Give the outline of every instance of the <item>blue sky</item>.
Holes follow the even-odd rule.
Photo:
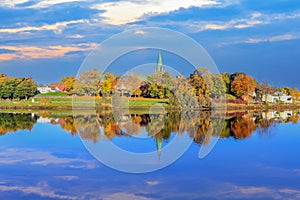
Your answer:
[[[169,28],[184,33],[196,40],[205,48],[215,61],[220,71],[234,72],[241,71],[248,73],[259,81],[268,82],[273,85],[280,86],[300,87],[299,81],[300,45],[300,3],[296,0],[274,0],[270,1],[252,0],[137,0],[106,1],[85,0],[0,0],[0,72],[13,76],[31,76],[39,83],[48,83],[59,80],[62,76],[75,74],[86,56],[96,45],[114,34],[127,30],[148,27],[156,27]]]

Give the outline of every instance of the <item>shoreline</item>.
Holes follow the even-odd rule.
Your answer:
[[[197,110],[201,111],[206,110],[206,111],[211,110],[217,111],[221,110],[225,110],[226,112],[243,111],[255,111],[278,110],[286,110],[288,109],[293,110],[300,109],[300,105],[290,104],[270,104],[272,105],[254,104],[247,105],[239,104],[225,104],[227,105],[223,106],[193,108],[190,110]],[[51,111],[60,110],[73,111],[71,110],[78,111],[82,111],[87,110],[91,111],[96,109],[97,111],[101,110],[102,111],[107,111],[111,110],[112,106],[99,107],[95,107],[91,105],[89,106],[70,106],[64,105],[60,106],[54,105],[45,106],[37,105],[4,105],[4,106],[0,104],[0,109],[3,110],[17,110],[40,111],[38,110],[45,111]],[[150,109],[152,105],[149,105],[145,106],[128,106],[129,110],[148,110]],[[165,109],[167,111],[174,111],[185,110],[176,108],[166,105],[162,105]],[[124,108],[117,108],[121,110]]]

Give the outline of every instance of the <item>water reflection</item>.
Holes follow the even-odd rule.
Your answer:
[[[287,123],[291,122],[297,124],[299,120],[299,111],[280,111],[258,112],[251,113],[245,112],[227,113],[224,121],[223,116],[213,115],[210,111],[199,112],[197,118],[193,117],[187,117],[189,114],[184,114],[186,119],[182,119],[182,113],[171,112],[164,114],[135,114],[119,115],[117,120],[114,113],[110,112],[106,112],[96,115],[79,115],[74,118],[73,116],[52,116],[50,112],[43,111],[39,115],[28,113],[0,113],[0,134],[3,135],[10,132],[15,132],[19,130],[31,130],[36,123],[49,123],[53,125],[59,125],[64,130],[74,136],[79,132],[82,139],[92,141],[95,143],[101,140],[111,140],[117,137],[135,137],[146,133],[148,137],[153,137],[158,141],[164,140],[167,141],[171,138],[172,134],[188,134],[196,144],[205,144],[209,142],[211,137],[242,139],[249,138],[256,130],[261,134],[265,134],[269,133],[269,129],[279,123]],[[222,127],[221,132],[214,130],[220,126]]]
[[[106,135],[110,135],[109,140],[126,140],[152,131],[146,127],[161,121],[167,125],[161,131],[162,141],[171,140],[173,134],[188,134],[189,125],[180,123],[181,117],[178,113],[168,113],[163,116],[151,116],[140,113],[122,116],[122,123],[112,117],[112,113],[102,113],[96,116],[90,115],[80,115],[76,117],[82,121],[82,126],[75,126],[75,119],[71,116],[58,115],[54,113],[26,114],[14,114],[4,113],[0,114],[0,128],[3,135],[0,139],[0,165],[0,191],[2,199],[148,199],[299,199],[300,191],[299,179],[300,175],[299,146],[300,142],[299,125],[293,125],[299,121],[299,115],[297,111],[244,113],[227,113],[220,138],[230,138],[220,140],[212,154],[203,160],[197,159],[198,145],[205,143],[203,136],[207,131],[213,138],[216,131],[211,128],[216,123],[221,123],[221,117],[207,112],[201,114],[194,123],[198,133],[192,136],[195,142],[184,156],[173,165],[163,170],[139,176],[117,172],[104,167],[86,152],[78,136],[79,129],[86,133],[85,139],[92,142],[98,142],[109,139]],[[275,138],[255,137],[256,134],[276,134]],[[16,134],[10,133],[23,129]],[[9,127],[8,122],[15,125]],[[132,134],[127,133],[132,129]]]
[[[32,130],[32,129],[34,125],[37,121],[38,116],[37,116],[30,114],[20,114],[4,113],[0,113],[0,134],[3,135],[4,135],[9,132],[15,132],[19,130]]]

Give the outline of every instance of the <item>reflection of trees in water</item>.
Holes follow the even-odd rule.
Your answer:
[[[239,139],[249,138],[256,129],[256,125],[254,121],[253,116],[253,115],[248,114],[250,115],[245,115],[242,117],[238,117],[233,119],[230,124],[232,133],[234,138]]]
[[[249,138],[256,130],[259,135],[271,133],[270,128],[275,126],[278,123],[298,123],[299,117],[298,111],[293,112],[293,114],[283,120],[269,119],[261,113],[247,114],[237,117],[231,117],[224,120],[222,117],[214,117],[210,111],[193,112],[189,111],[180,112],[171,112],[163,114],[127,114],[106,112],[96,115],[80,115],[75,117],[69,116],[62,118],[53,118],[50,124],[59,124],[61,128],[69,132],[74,135],[78,132],[82,138],[96,142],[102,139],[112,139],[117,136],[139,135],[143,130],[147,132],[149,136],[153,136],[157,141],[167,140],[171,137],[171,133],[178,134],[186,133],[198,144],[206,144],[214,137],[226,138],[233,137],[239,139]],[[31,130],[37,121],[38,116],[29,114],[20,114],[0,113],[0,134],[5,134],[8,132],[16,132],[17,130],[26,129]],[[41,113],[46,117],[50,113]]]
[[[255,123],[258,124],[258,128],[257,131],[259,135],[270,135],[271,132],[270,129],[271,128],[276,126],[276,122],[274,118],[272,119],[268,119],[263,117],[262,115],[258,115],[255,120]]]
[[[212,137],[217,137],[226,138],[233,137],[236,139],[242,139],[250,137],[258,127],[261,131],[261,133],[267,133],[267,130],[274,125],[274,121],[261,118],[261,115],[254,116],[253,114],[249,114],[239,117],[234,117],[224,120],[222,118],[212,117],[209,111],[197,113],[193,112],[180,113],[156,114],[151,115],[147,114],[139,115],[128,115],[125,121],[121,123],[115,121],[113,115],[110,113],[94,116],[96,120],[84,119],[88,116],[82,116],[81,122],[82,126],[78,126],[76,119],[77,128],[79,128],[80,133],[84,133],[84,139],[90,139],[95,142],[100,138],[100,133],[97,139],[91,132],[93,125],[97,130],[97,126],[103,127],[103,133],[109,140],[117,136],[139,135],[144,127],[150,137],[151,135],[156,139],[162,139],[167,140],[171,137],[171,133],[182,134],[185,132],[198,144],[208,144]]]
[[[5,113],[0,113],[0,134],[3,135],[4,135],[9,132],[15,132],[19,130],[31,130],[36,122],[37,121],[37,117],[30,114],[25,114],[17,113],[19,114]]]
[[[101,136],[100,130],[97,124],[97,120],[96,116],[90,115],[86,115],[88,116],[76,116],[75,119],[75,123],[77,130],[79,133],[82,139],[88,139],[94,142],[95,143],[98,141]]]
[[[73,136],[77,134],[77,130],[74,122],[74,118],[71,116],[69,116],[65,118],[60,118],[56,120],[54,119],[51,120],[51,124],[55,125],[59,124],[62,129],[67,131],[71,133],[72,137]]]
[[[299,115],[298,111],[293,111],[291,116],[285,119],[284,121],[285,123],[292,122],[295,124],[298,124],[299,119]]]

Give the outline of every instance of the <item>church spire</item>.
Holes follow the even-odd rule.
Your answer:
[[[157,66],[155,70],[155,72],[164,72],[164,70],[162,60],[162,55],[160,50],[159,52]]]
[[[162,140],[163,139],[159,138],[154,139],[156,140],[156,144],[158,156],[159,161],[160,160],[162,148]]]

